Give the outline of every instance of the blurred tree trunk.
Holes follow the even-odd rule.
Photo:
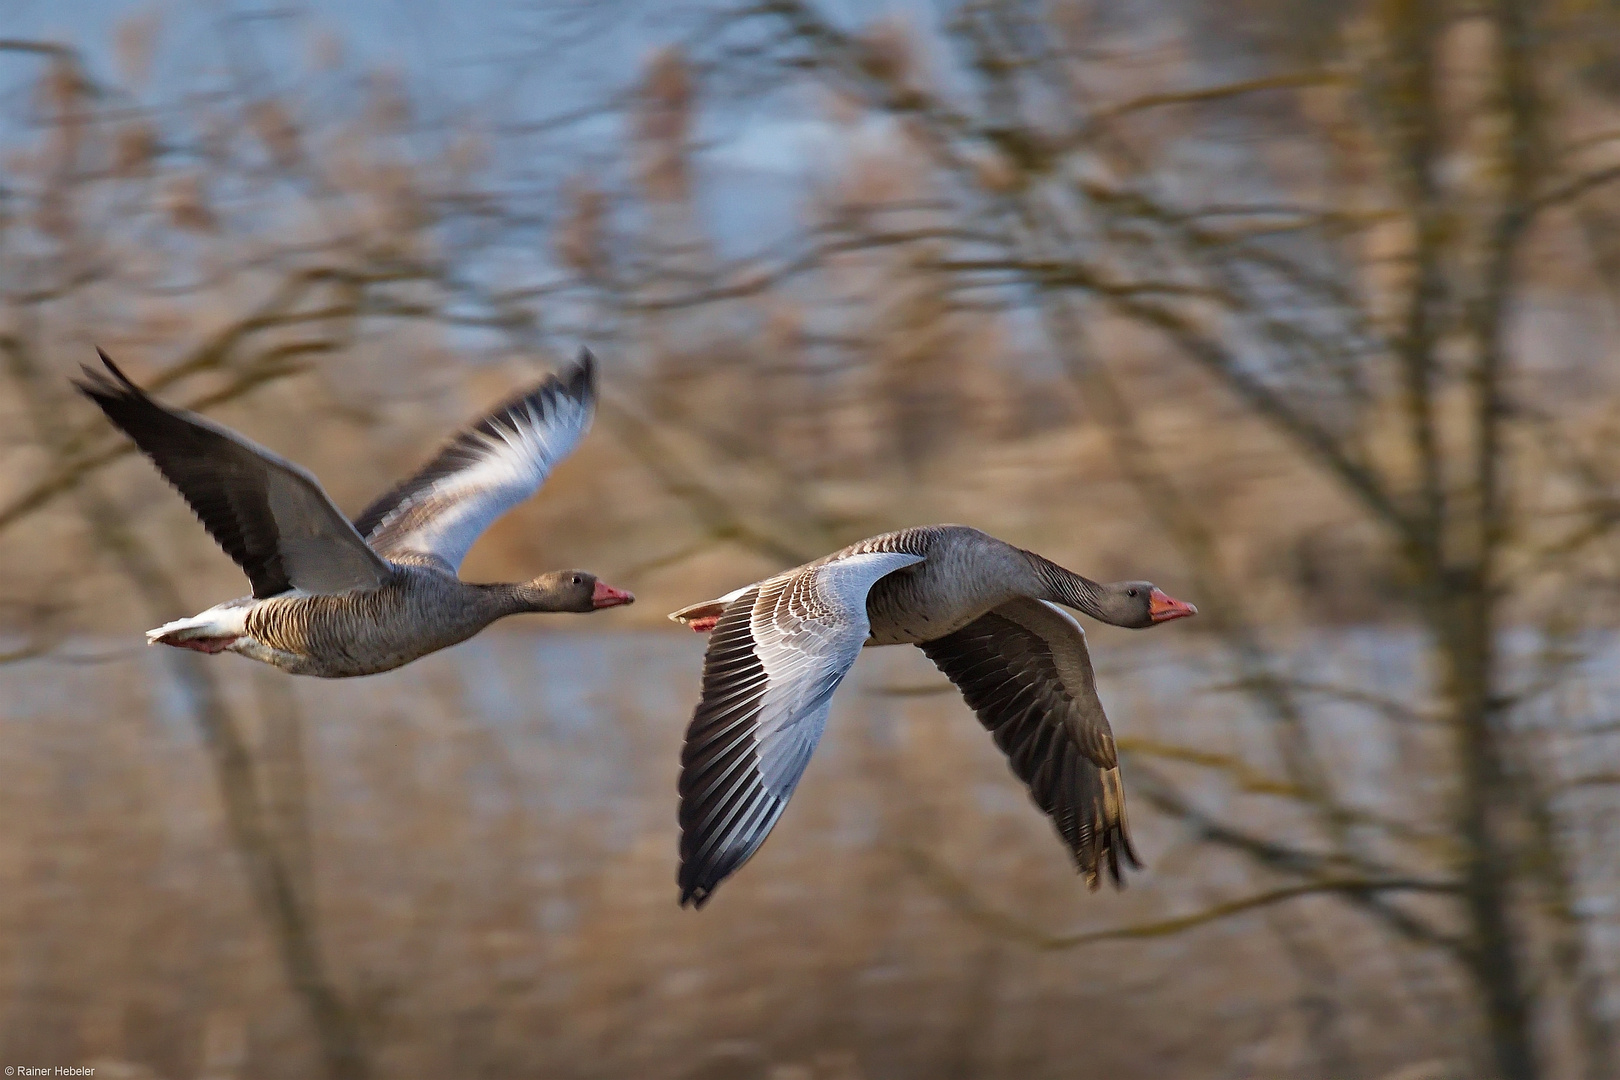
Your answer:
[[[1443,661],[1443,691],[1455,724],[1460,775],[1459,833],[1464,842],[1461,876],[1472,928],[1475,973],[1483,996],[1497,1069],[1506,1080],[1529,1080],[1539,1074],[1533,1018],[1520,953],[1530,942],[1513,909],[1517,836],[1523,836],[1526,808],[1512,796],[1508,762],[1510,739],[1499,704],[1502,699],[1500,553],[1508,532],[1504,427],[1507,416],[1504,383],[1510,361],[1507,328],[1518,289],[1519,248],[1528,224],[1537,170],[1538,114],[1529,22],[1532,12],[1524,0],[1498,0],[1489,11],[1496,37],[1497,90],[1504,127],[1499,163],[1503,193],[1486,244],[1482,294],[1471,311],[1474,346],[1471,488],[1448,504],[1465,516],[1439,537],[1435,556],[1424,560],[1432,577],[1425,591],[1436,599],[1428,608]],[[1427,360],[1432,382],[1443,377],[1442,358],[1434,345]],[[1448,548],[1462,552],[1448,558]]]
[[[164,653],[173,676],[182,687],[209,753],[223,802],[229,835],[244,866],[251,895],[267,924],[291,986],[314,1025],[328,1080],[365,1080],[371,1073],[356,1017],[331,980],[321,944],[312,896],[300,892],[294,868],[277,843],[277,831],[264,803],[250,750],[204,656],[171,648]],[[166,622],[187,610],[172,581],[128,529],[120,512],[88,488],[81,498],[99,545],[109,552],[140,591],[155,623]]]
[[[1498,665],[1492,637],[1496,604],[1485,581],[1477,574],[1458,574],[1444,588],[1434,626],[1445,664],[1444,693],[1453,717],[1460,766],[1459,821],[1464,898],[1471,924],[1471,967],[1482,997],[1497,1068],[1504,1080],[1530,1080],[1537,1075],[1533,1023],[1518,951],[1522,940],[1512,909],[1511,885],[1515,877],[1513,831],[1518,809],[1510,796],[1502,733],[1494,715],[1492,688]]]
[[[276,669],[260,665],[254,671],[258,702],[258,747],[255,755],[264,795],[265,812],[279,850],[298,892],[313,910],[316,896],[312,832],[308,803],[308,780],[304,742],[304,721],[292,680]]]
[[[265,921],[292,988],[316,1029],[325,1075],[331,1080],[365,1080],[371,1073],[355,1016],[328,975],[311,894],[300,889],[294,870],[281,845],[247,742],[206,657],[180,649],[163,649],[163,656],[201,733],[221,795],[229,836],[246,873],[250,896]],[[96,490],[92,479],[79,480],[77,499],[95,546],[111,557],[139,594],[153,623],[161,624],[189,611],[173,580],[129,526],[123,511]],[[35,362],[29,345],[15,336],[0,340],[14,386],[36,428],[39,444],[52,454],[58,467],[68,468],[73,451],[62,417],[61,395],[45,384],[45,370]]]

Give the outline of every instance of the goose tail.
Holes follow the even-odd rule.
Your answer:
[[[161,644],[208,653],[217,653],[225,650],[245,633],[245,608],[231,608],[217,607],[187,618],[172,621],[146,632],[148,646]]]
[[[668,618],[681,624],[698,633],[704,633],[713,629],[724,610],[731,603],[753,586],[745,586],[719,598],[686,607],[669,614]]]

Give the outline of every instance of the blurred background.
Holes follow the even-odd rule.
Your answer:
[[[1620,364],[1620,5],[1610,0],[985,0],[450,3],[446,0],[4,0],[0,14],[0,1047],[5,1064],[95,1066],[97,1078],[502,1077],[836,1080],[1062,1077],[1600,1080],[1620,1075]],[[874,650],[837,695],[826,741],[769,844],[701,913],[676,908],[675,774],[704,644],[662,615],[887,528],[966,521],[1098,579],[1150,578],[1203,613],[1156,633],[1090,629],[1145,865],[1124,891],[1091,894],[971,713],[916,649]],[[144,648],[141,630],[246,591],[241,576],[157,475],[66,382],[99,344],[164,399],[202,410],[312,468],[349,512],[423,460],[452,428],[589,345],[602,361],[604,397],[593,433],[543,490],[480,541],[463,572],[486,581],[578,565],[639,594],[635,607],[599,615],[519,618],[395,673],[338,683],[296,679],[241,659]]]

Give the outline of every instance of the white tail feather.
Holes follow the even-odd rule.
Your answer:
[[[172,621],[145,633],[149,644],[167,643],[202,638],[221,638],[242,636],[246,631],[245,622],[246,608],[242,606],[230,607],[222,605],[190,617]]]
[[[718,617],[725,607],[745,593],[753,585],[746,585],[714,600],[692,605],[669,614],[668,619],[685,624],[693,620],[708,617]]]

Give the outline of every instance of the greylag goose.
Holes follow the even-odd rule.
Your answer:
[[[425,467],[378,499],[351,524],[309,472],[217,424],[155,402],[101,352],[107,375],[87,368],[77,385],[150,459],[189,504],[210,534],[248,576],[253,593],[148,631],[148,641],[212,654],[229,651],[299,674],[338,678],[386,671],[471,637],[499,618],[523,612],[587,612],[633,602],[633,596],[578,570],[550,572],[523,583],[474,584],[458,578],[459,565],[474,542],[496,518],[535,493],[558,462],[572,451],[591,424],[596,399],[594,362],[586,350],[574,366],[505,403],[454,437]]]
[[[821,736],[833,694],[863,647],[915,643],[956,685],[1059,833],[1091,888],[1097,888],[1101,867],[1120,885],[1122,861],[1139,867],[1127,830],[1122,784],[1111,731],[1099,699],[1083,630],[1063,605],[1115,626],[1141,628],[1196,614],[1196,609],[1142,580],[1099,584],[975,529],[958,525],[936,525],[883,534],[669,617],[699,632],[712,631],[704,662],[701,696],[686,735],[679,786],[681,904],[704,905],[718,885],[757,851],[782,812]]]

